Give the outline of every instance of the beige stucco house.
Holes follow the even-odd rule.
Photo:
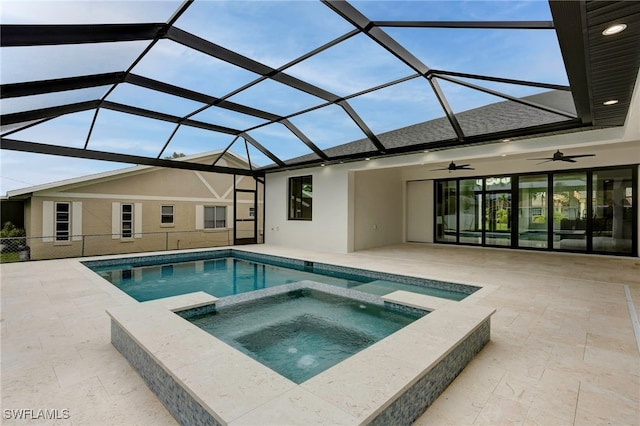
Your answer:
[[[24,222],[31,259],[41,259],[205,247],[258,242],[262,240],[263,183],[249,176],[164,168],[149,166],[136,166],[123,169],[8,192],[6,201],[22,201],[24,206]],[[227,151],[216,163],[217,166],[250,168],[246,160]],[[177,159],[212,164],[222,152],[216,151]]]

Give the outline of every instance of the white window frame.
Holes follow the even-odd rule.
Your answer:
[[[223,229],[227,228],[227,220],[226,216],[227,210],[227,206],[204,206],[203,223],[203,229]],[[213,226],[206,226],[211,225],[210,220],[207,224],[207,211],[213,209],[214,214],[213,217]]]
[[[135,209],[133,203],[122,203],[120,211],[121,237],[123,239],[132,239],[134,235],[134,213]],[[125,232],[125,225],[129,223],[129,230]],[[125,219],[125,214],[130,214],[130,219]],[[125,207],[129,207],[130,211],[125,213]]]
[[[72,206],[70,202],[54,202],[54,238],[56,242],[69,242],[71,239],[71,224]],[[59,220],[58,213],[62,214],[66,213],[68,219],[64,220]],[[67,208],[66,212],[59,212],[58,207],[66,204]],[[66,224],[66,231],[59,231],[59,225],[63,225],[61,224]]]

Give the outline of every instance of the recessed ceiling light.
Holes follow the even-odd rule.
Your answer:
[[[508,142],[511,140],[509,139],[503,139],[502,142]]]
[[[623,23],[618,23],[620,24],[614,24],[606,28],[602,33],[603,35],[607,36],[617,34],[623,31],[627,28],[627,25]]]
[[[508,155],[506,154],[501,154],[501,157],[505,157]]]
[[[323,163],[322,162],[321,167],[325,167],[327,165]]]
[[[614,105],[618,103],[619,101],[616,99],[613,99],[603,102],[603,105],[608,105],[606,106],[613,105]]]
[[[366,161],[369,161],[371,159],[369,158],[365,158]]]

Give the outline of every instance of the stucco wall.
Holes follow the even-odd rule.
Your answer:
[[[353,230],[354,236],[354,249],[359,250],[403,242],[403,186],[400,169],[394,168],[392,169],[383,169],[359,172],[354,174],[354,226]]]
[[[637,139],[602,145],[593,143],[599,137],[610,137],[618,141],[625,131],[620,128],[505,143],[445,151],[432,152],[268,174],[266,178],[266,209],[265,242],[270,244],[338,252],[345,252],[406,241],[407,231],[406,182],[411,181],[463,177],[487,176],[514,173],[540,172],[635,164],[640,163],[640,143]],[[287,221],[287,183],[289,176],[313,175],[313,221]],[[554,162],[540,164],[527,158],[551,155],[558,147],[566,154],[595,153],[595,157],[582,158],[576,163]],[[447,165],[452,159],[461,165],[469,163],[476,169],[453,172],[432,170]],[[428,227],[432,242],[433,188],[428,192],[430,216],[424,216],[424,226]],[[373,224],[385,227],[374,231]]]
[[[348,206],[348,171],[346,167],[320,167],[299,171],[294,171],[270,174],[266,176],[265,197],[267,201],[265,217],[265,242],[270,244],[309,248],[318,250],[346,252],[348,245],[348,222],[350,212]],[[288,179],[291,177],[311,175],[313,179],[313,196],[312,221],[298,220],[288,220]]]

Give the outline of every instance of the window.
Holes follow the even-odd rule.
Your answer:
[[[598,252],[615,253],[624,253],[629,254],[633,253],[633,226],[635,218],[633,211],[633,172],[631,168],[623,169],[594,171],[592,177],[592,206],[591,210],[593,243],[593,250]]]
[[[204,229],[211,229],[226,228],[226,206],[204,206]]]
[[[164,225],[173,225],[174,223],[174,206],[172,205],[162,205],[161,208],[161,224]]]
[[[519,191],[518,195],[519,199],[518,214],[518,247],[548,248],[548,204],[549,200],[548,179],[548,174],[541,174],[539,175],[533,175],[521,176],[519,180]]]
[[[55,237],[56,241],[69,241],[70,237],[70,203],[66,202],[55,202]]]
[[[488,246],[497,246],[592,253],[637,255],[637,165],[591,169],[580,169],[508,176],[450,179],[435,182],[435,241]]]
[[[133,234],[133,204],[121,204],[121,234],[122,238],[132,238]]]
[[[312,220],[312,176],[307,176],[293,177],[289,179],[289,220]]]

